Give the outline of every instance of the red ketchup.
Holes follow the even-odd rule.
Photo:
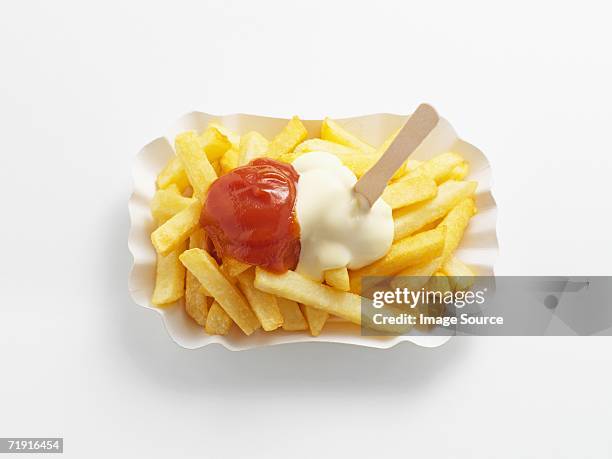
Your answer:
[[[300,233],[294,210],[297,192],[296,188],[299,175],[291,165],[266,158],[258,158],[246,165],[235,169],[219,178],[210,186],[201,216],[200,223],[212,241],[217,252],[222,256],[229,256],[249,264],[259,266],[280,273],[296,268],[300,252]]]

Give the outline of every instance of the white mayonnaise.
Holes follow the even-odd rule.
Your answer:
[[[297,217],[300,227],[300,236],[301,248],[299,261],[296,271],[313,279],[321,281],[325,270],[343,267],[355,269],[365,266],[382,257],[387,253],[393,241],[394,233],[392,210],[388,204],[379,198],[371,209],[363,197],[354,192],[353,188],[357,180],[354,174],[334,155],[324,152],[311,152],[298,157],[292,164],[300,176],[298,181],[296,207]]]

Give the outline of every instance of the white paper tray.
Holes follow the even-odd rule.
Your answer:
[[[156,256],[149,237],[155,226],[150,213],[149,204],[155,192],[155,179],[162,168],[174,154],[173,146],[175,134],[192,129],[203,131],[211,121],[217,121],[241,134],[254,129],[271,139],[287,123],[288,119],[239,114],[217,116],[199,112],[192,112],[180,118],[168,131],[164,137],[157,138],[142,149],[136,157],[133,166],[134,189],[128,204],[131,222],[128,245],[133,257],[133,266],[129,276],[129,289],[132,297],[137,304],[160,314],[171,338],[180,346],[191,349],[202,347],[212,343],[219,343],[230,350],[244,350],[262,346],[301,342],[324,342],[350,344],[376,348],[389,348],[401,342],[408,341],[423,347],[436,347],[448,341],[449,336],[429,336],[422,334],[392,337],[375,337],[361,336],[359,327],[339,320],[329,320],[320,336],[314,338],[307,332],[289,332],[277,331],[270,333],[259,330],[247,338],[235,325],[228,336],[209,336],[185,313],[182,300],[163,309],[152,305],[150,299],[154,285]],[[472,219],[457,253],[458,257],[476,270],[479,275],[493,275],[498,248],[496,233],[496,205],[491,190],[491,168],[486,158],[480,150],[459,138],[449,123],[441,117],[440,123],[410,158],[423,160],[444,152],[453,151],[463,155],[470,164],[469,179],[478,181],[476,200],[479,213]],[[406,120],[407,116],[388,114],[374,114],[337,120],[349,130],[374,145],[379,145]],[[303,121],[311,136],[318,136],[321,120],[308,120]]]

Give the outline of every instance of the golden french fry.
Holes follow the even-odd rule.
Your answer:
[[[239,149],[239,157],[238,164],[243,165],[247,164],[254,159],[265,155],[268,150],[270,142],[263,136],[259,132],[251,131],[241,137]]]
[[[172,303],[183,297],[185,290],[185,269],[179,260],[179,256],[184,251],[186,243],[179,247],[167,255],[158,255],[157,259],[156,276],[156,280],[151,302],[157,306]]]
[[[182,192],[179,188],[177,184],[173,183],[166,187],[165,190],[173,192],[182,196],[183,196]]]
[[[451,152],[446,152],[448,153],[441,154],[423,163],[418,167],[412,171],[404,175],[401,180],[420,175],[425,175],[435,180],[438,184],[448,179],[454,168],[464,162],[464,159],[458,154]]]
[[[189,239],[189,248],[200,248],[208,251],[208,240],[205,231],[201,228],[197,228],[191,235]]]
[[[227,256],[223,257],[222,264],[221,268],[226,275],[232,278],[236,277],[240,274],[249,269],[252,266],[248,264],[231,257]]]
[[[303,142],[296,146],[292,153],[297,156],[311,152],[318,152],[323,151],[338,156],[359,154],[363,154],[360,150],[343,145],[342,144],[318,138],[304,140]]]
[[[211,165],[217,177],[218,177],[224,174],[223,173],[220,162],[218,159],[217,161],[215,161],[211,162]]]
[[[232,145],[228,138],[221,133],[220,130],[214,127],[208,127],[198,138],[201,148],[210,162],[219,160],[227,150],[231,148]]]
[[[326,117],[321,126],[321,139],[337,143],[359,150],[363,153],[368,154],[375,154],[376,150],[373,146],[365,142],[349,132],[335,121]]]
[[[187,271],[185,282],[185,307],[187,314],[195,320],[200,326],[205,326],[208,312],[208,297],[210,296],[208,292],[191,272]],[[203,229],[199,228],[190,236],[189,243],[189,248],[198,248],[207,249],[207,240]]]
[[[303,315],[297,302],[281,297],[276,297],[279,309],[283,318],[283,323],[282,328],[286,331],[298,331],[305,330],[309,327]]]
[[[229,282],[220,269],[212,256],[202,249],[194,248],[186,251],[180,256],[180,260],[185,266],[199,281],[221,306],[224,310],[241,329],[247,335],[252,334],[260,325],[259,321],[238,289]]]
[[[344,165],[350,169],[359,177],[365,173],[379,158],[373,154],[365,154],[360,150],[334,142],[317,138],[307,139],[300,143],[294,150],[279,156],[277,159],[284,162],[291,163],[300,156],[312,152],[325,152],[333,155],[340,159]]]
[[[205,332],[211,335],[227,335],[231,328],[233,322],[229,315],[224,311],[217,301],[214,301],[211,306],[206,319]]]
[[[426,284],[432,275],[442,267],[442,257],[437,257],[429,261],[417,265],[411,266],[397,273],[391,281],[391,287],[395,289],[398,288],[402,289],[405,288],[409,290],[417,290]]]
[[[423,289],[426,293],[428,301],[421,301],[418,305],[417,312],[431,318],[443,315],[446,309],[444,298],[447,293],[452,292],[448,279],[442,272],[436,272],[429,280],[426,284]],[[432,329],[435,325],[424,324],[417,321],[417,328],[426,329]]]
[[[241,140],[241,136],[235,132],[221,124],[217,122],[211,122],[208,124],[208,128],[213,128],[217,130],[230,141],[231,145],[235,150],[239,150],[240,140]]]
[[[306,153],[322,151],[329,153],[335,156],[359,178],[377,162],[380,156],[377,154],[365,154],[360,150],[330,141],[317,138],[312,139],[308,139],[301,143],[291,152],[280,156],[278,160],[291,163],[296,159]],[[403,165],[395,174],[393,178],[399,178],[403,173]]]
[[[272,331],[283,325],[283,318],[277,300],[275,296],[257,289],[253,285],[255,274],[252,268],[241,273],[237,278],[242,292],[247,299],[251,307],[265,331]]]
[[[151,237],[152,243],[158,254],[166,255],[181,245],[198,226],[202,206],[199,201],[194,200],[187,207],[172,217],[152,232]]]
[[[436,197],[430,200],[419,203],[394,211],[395,241],[410,235],[420,229],[424,226],[444,216],[455,206],[462,200],[473,195],[477,186],[477,182],[459,182],[450,180],[443,183],[438,187],[438,191]]]
[[[308,133],[305,127],[297,116],[294,116],[283,129],[270,143],[266,155],[267,156],[274,159],[290,152],[301,142],[306,138]]]
[[[443,219],[444,218],[440,218],[435,220],[434,221],[427,224],[420,228],[414,233],[412,234],[417,234],[421,232],[428,231],[437,228]]]
[[[354,149],[355,153],[347,154],[339,153],[337,148],[336,151],[325,151],[335,156],[348,168],[359,178],[376,163],[379,158],[375,155],[369,154],[364,154]],[[309,152],[306,151],[302,151],[298,153],[294,152],[285,154],[277,158],[280,161],[291,163],[299,157]],[[320,139],[311,139],[315,141]]]
[[[361,325],[361,310],[362,300],[367,305],[370,301],[350,292],[343,292],[312,280],[293,271],[288,271],[283,274],[275,274],[264,270],[258,267],[256,271],[255,284],[256,288],[278,296],[292,300],[324,311],[356,324]],[[378,325],[372,319],[373,308],[369,307],[364,310],[366,326],[375,329],[379,329],[389,332],[400,333],[411,327],[404,325]],[[389,307],[385,310],[394,315],[402,313],[397,308]]]
[[[226,174],[238,166],[239,152],[233,148],[229,148],[223,155],[219,161],[219,166],[220,164],[222,174]]]
[[[465,198],[450,211],[440,224],[439,227],[447,227],[444,250],[442,256],[443,262],[447,260],[459,245],[469,221],[476,211],[474,200],[471,198]]]
[[[318,309],[308,305],[302,305],[302,310],[307,321],[310,332],[312,336],[318,336],[321,332],[329,316],[328,312]]]
[[[379,158],[373,155],[368,155],[359,153],[354,155],[345,155],[338,158],[342,161],[343,165],[350,169],[356,176],[358,178],[364,175],[377,161]]]
[[[185,281],[185,312],[200,325],[205,326],[208,313],[208,298],[205,293],[204,289],[192,273],[187,271]]]
[[[396,209],[427,200],[436,196],[437,192],[437,186],[434,180],[426,176],[418,176],[409,179],[395,182],[388,185],[383,192],[382,197],[392,209]]]
[[[325,271],[324,276],[325,282],[329,285],[340,290],[345,291],[350,291],[350,285],[348,271],[346,267],[342,267]]]
[[[353,270],[349,271],[351,291],[357,293],[361,291],[361,278],[369,276],[391,276],[409,267],[426,262],[441,255],[444,247],[446,228],[443,227],[402,239],[394,243],[387,254],[382,258],[369,265],[357,270]]]
[[[354,173],[357,178],[359,178],[365,174],[377,161],[379,158],[373,155],[359,154],[354,154],[356,155],[344,156],[338,158],[342,161],[343,165],[350,169]]]
[[[187,131],[176,136],[175,142],[175,146],[178,157],[180,158],[186,171],[190,183],[194,191],[194,197],[203,200],[210,185],[217,178],[217,174],[205,154],[203,154],[201,144],[194,131]]]
[[[469,165],[467,162],[463,162],[463,163],[459,165],[454,167],[449,176],[448,179],[452,180],[456,180],[459,181],[464,179],[468,176],[469,172]]]
[[[182,163],[180,159],[176,156],[173,156],[159,174],[156,182],[159,189],[164,189],[174,184],[182,191],[189,185],[189,181]]]
[[[255,287],[260,290],[304,304],[312,306],[338,316],[356,324],[361,324],[361,297],[352,293],[340,291],[312,280],[293,271],[288,271],[282,274],[275,274],[256,267]]]
[[[396,172],[393,177],[394,182],[403,180],[407,175],[411,173],[421,165],[422,165],[423,161],[415,160],[411,159],[407,159],[403,165],[403,170]]]
[[[158,189],[155,194],[151,202],[151,212],[154,219],[160,224],[162,224],[176,214],[188,207],[193,201],[193,199],[182,196],[178,190],[177,186],[174,184],[165,189]]]
[[[443,264],[442,269],[443,273],[447,275],[449,279],[452,289],[459,291],[467,290],[474,284],[474,272],[466,265],[453,255]]]
[[[433,291],[441,292],[443,293],[450,292],[451,288],[448,277],[441,271],[436,271],[428,283],[428,287],[427,288]]]

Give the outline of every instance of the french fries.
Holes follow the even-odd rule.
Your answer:
[[[195,200],[181,211],[173,216],[150,234],[152,242],[158,254],[162,255],[166,255],[180,246],[190,235],[196,228],[199,222],[202,204],[197,200]]]
[[[320,309],[349,321],[358,325],[361,323],[361,297],[350,292],[343,292],[312,280],[293,271],[288,271],[283,274],[275,274],[256,267],[255,287],[263,291]]]
[[[346,291],[350,291],[350,284],[348,270],[344,267],[342,268],[338,268],[325,271],[324,276],[325,282],[329,285],[339,290]]]
[[[387,254],[382,258],[363,268],[349,272],[351,291],[357,293],[361,291],[361,278],[369,276],[391,276],[410,266],[420,264],[437,257],[441,256],[444,246],[446,228],[442,227],[412,236],[401,240],[394,243]]]
[[[439,186],[436,197],[430,200],[419,203],[394,211],[395,240],[401,239],[412,234],[427,224],[432,222],[444,216],[456,205],[462,200],[473,195],[477,186],[477,182],[461,182],[448,180]]]
[[[210,163],[217,177],[223,175],[223,171],[219,160],[217,160]]]
[[[221,174],[226,174],[238,166],[239,156],[239,152],[233,148],[229,148],[223,155],[219,161],[219,163],[221,170]]]
[[[201,248],[207,251],[208,247],[208,240],[206,234],[203,229],[199,228],[194,231],[191,235],[189,239],[189,248]]]
[[[210,295],[208,292],[191,272],[187,271],[185,281],[185,309],[188,315],[194,319],[200,326],[205,326],[208,313],[208,298]],[[207,249],[206,235],[202,229],[198,229],[189,237],[189,248],[198,248]]]
[[[442,295],[452,291],[450,285],[448,278],[442,272],[436,272],[428,281],[425,286],[425,291],[430,292],[438,292]],[[419,302],[417,310],[419,314],[423,314],[432,317],[438,317],[444,314],[446,307],[444,303],[438,300],[439,301]],[[418,324],[417,328],[426,329],[430,329],[434,326],[425,324]]]
[[[269,147],[269,141],[256,131],[251,131],[240,138],[238,165],[245,165],[254,159],[265,155]]]
[[[302,308],[305,317],[307,321],[310,332],[312,336],[318,336],[321,332],[329,316],[328,312],[324,311],[308,305],[303,305]]]
[[[215,127],[209,127],[199,136],[199,142],[209,161],[212,162],[220,159],[226,151],[232,147],[232,145],[228,138],[224,135]]]
[[[445,243],[442,258],[444,263],[448,259],[458,246],[471,217],[475,214],[476,210],[474,202],[472,198],[465,198],[451,210],[447,216],[442,221],[438,227],[446,227]]]
[[[403,179],[408,179],[420,175],[424,175],[430,177],[438,183],[441,183],[447,179],[456,167],[461,165],[465,160],[459,155],[453,152],[449,152],[437,156],[423,163],[418,167],[412,171],[404,175]]]
[[[377,162],[378,158],[376,155],[368,154],[364,154],[354,149],[355,153],[351,154],[340,153],[341,149],[333,147],[330,151],[324,151],[335,156],[349,169],[359,178]],[[302,151],[298,153],[295,152],[282,155],[278,158],[278,160],[289,163],[293,162],[296,159],[304,154],[311,152],[309,151]],[[329,145],[332,142],[328,142]]]
[[[189,206],[194,200],[183,196],[179,193],[177,185],[173,185],[165,189],[158,189],[155,194],[151,203],[151,213],[155,220],[160,224],[165,222],[169,219]]]
[[[260,327],[260,323],[243,296],[225,277],[219,268],[215,260],[205,251],[201,249],[196,248],[185,251],[180,257],[180,260],[183,264],[199,281],[210,293],[223,309],[247,336],[251,334]]]
[[[439,218],[425,225],[418,230],[414,233],[412,234],[417,234],[421,232],[428,231],[437,228],[438,226],[441,222],[443,218]]]
[[[373,166],[377,159],[375,155],[369,154],[365,154],[360,150],[327,140],[317,139],[308,139],[298,145],[292,152],[281,155],[278,159],[285,162],[290,163],[299,157],[307,153],[321,151],[334,155],[359,178],[369,169]]]
[[[442,267],[442,257],[438,257],[429,261],[409,267],[397,273],[391,281],[391,285],[394,289],[399,288],[401,289],[406,288],[410,290],[417,290],[427,283],[430,277]]]
[[[179,256],[183,251],[185,247],[178,247],[167,255],[158,255],[155,286],[152,298],[152,303],[159,306],[175,302],[183,296],[185,292],[185,269],[179,260]]]
[[[156,183],[159,189],[165,189],[172,185],[176,185],[181,192],[189,185],[189,181],[182,163],[178,157],[174,156],[168,162],[157,178]]]
[[[365,142],[349,132],[341,126],[335,121],[325,117],[321,127],[321,139],[330,141],[356,149],[366,154],[375,154],[376,150],[373,146]]]
[[[256,268],[255,286],[259,289],[291,300],[308,304],[313,307],[337,316],[355,324],[361,325],[362,307],[362,300],[368,304],[368,300],[362,298],[358,295],[348,292],[342,292],[312,280],[293,271],[288,271],[283,274],[275,274],[264,270],[260,268]],[[385,331],[403,332],[408,328],[404,325],[399,326],[379,325],[375,324],[370,316],[371,308],[364,309],[366,321],[364,326]],[[394,307],[386,310],[394,314],[400,313]]]
[[[217,301],[214,301],[210,308],[209,312],[206,319],[205,330],[209,335],[227,335],[231,328],[233,322],[229,315],[222,308]]]
[[[208,313],[208,298],[204,289],[192,273],[188,272],[187,271],[185,281],[185,311],[195,322],[202,326],[205,326]]]
[[[475,275],[473,271],[456,257],[452,256],[442,265],[442,272],[448,276],[451,285],[453,289],[459,291],[468,290],[473,284]]]
[[[239,150],[240,140],[241,142],[241,136],[235,132],[220,123],[216,122],[212,122],[208,124],[208,128],[213,128],[217,130],[224,136],[228,139],[231,144],[231,147],[235,149],[235,150]]]
[[[454,167],[448,178],[451,180],[454,180],[459,181],[464,179],[468,176],[469,172],[469,165],[467,162],[463,162],[463,163]]]
[[[194,197],[203,200],[210,185],[217,177],[217,173],[215,171],[206,155],[202,153],[202,146],[194,131],[188,131],[178,135],[175,140],[175,146],[177,154],[182,162],[194,192]]]
[[[230,277],[234,278],[251,267],[252,266],[248,264],[231,257],[227,256],[223,258],[223,262],[221,267],[225,274]]]
[[[354,148],[348,147],[345,145],[327,140],[319,139],[306,139],[294,149],[292,153],[286,153],[292,157],[291,161],[301,155],[315,151],[323,151],[339,157],[357,155],[362,154],[362,152]]]
[[[274,159],[290,152],[301,142],[306,138],[308,133],[305,127],[297,116],[294,116],[285,127],[270,143],[266,155],[267,156]]]
[[[362,153],[360,150],[338,143],[326,140],[316,138],[314,139],[308,139],[296,146],[291,155],[295,157],[305,153],[321,151],[333,154],[339,157],[349,155],[357,155]]]
[[[321,151],[329,153],[335,156],[359,178],[376,163],[388,145],[383,144],[384,148],[380,154],[365,153],[361,150],[328,140],[318,139],[307,139],[298,145],[292,152],[281,155],[278,159],[285,162],[290,163],[302,155],[308,153]],[[403,166],[394,174],[393,179],[403,176],[405,165],[401,165]]]
[[[283,318],[282,328],[286,331],[301,331],[307,329],[308,325],[297,302],[281,297],[277,297],[278,306]]]
[[[249,302],[251,307],[265,331],[272,331],[283,325],[283,318],[276,297],[265,292],[261,291],[253,286],[255,274],[253,269],[248,269],[237,276],[241,291]]]
[[[476,210],[474,199],[477,183],[465,180],[470,170],[468,162],[457,153],[447,152],[425,161],[408,159],[395,174],[381,197],[393,209],[394,241],[386,255],[366,266],[353,270],[341,267],[324,271],[322,283],[294,271],[276,274],[215,251],[199,225],[201,211],[210,186],[217,178],[259,157],[266,157],[289,163],[304,154],[321,151],[334,155],[359,178],[375,164],[393,141],[399,130],[393,133],[377,148],[360,139],[336,121],[326,118],[321,125],[320,138],[309,138],[306,128],[298,117],[293,117],[270,142],[256,130],[240,135],[217,122],[209,123],[204,132],[187,131],[176,136],[175,143],[176,156],[170,159],[156,179],[157,189],[151,202],[151,213],[158,227],[151,232],[151,241],[157,253],[156,279],[151,302],[163,307],[184,299],[185,312],[209,335],[228,335],[234,322],[244,334],[250,335],[260,328],[268,334],[280,329],[288,332],[308,330],[312,336],[320,336],[331,314],[356,325],[389,331],[406,332],[406,325],[376,327],[369,316],[374,310],[361,307],[371,301],[360,297],[362,278],[370,276],[392,276],[390,287],[441,291],[469,289],[474,281],[474,272],[456,257],[455,253]],[[391,307],[386,311],[392,315],[401,312]]]
[[[382,197],[392,209],[396,209],[427,200],[436,196],[437,192],[437,187],[434,180],[426,176],[417,176],[404,180],[389,184],[384,191]]]
[[[423,286],[431,276],[444,266],[459,244],[461,239],[470,219],[476,211],[473,198],[465,198],[447,214],[447,216],[436,226],[446,228],[446,233],[444,243],[444,248],[441,256],[430,261],[417,265],[409,267],[396,274],[395,278],[391,282],[392,288],[406,288],[415,290]],[[464,270],[464,265],[456,259],[450,262],[449,267],[451,272],[457,269],[463,270],[459,272],[467,273],[464,280],[459,273],[457,283],[470,284],[471,274]],[[469,288],[464,285],[460,285],[461,289],[465,289]]]

